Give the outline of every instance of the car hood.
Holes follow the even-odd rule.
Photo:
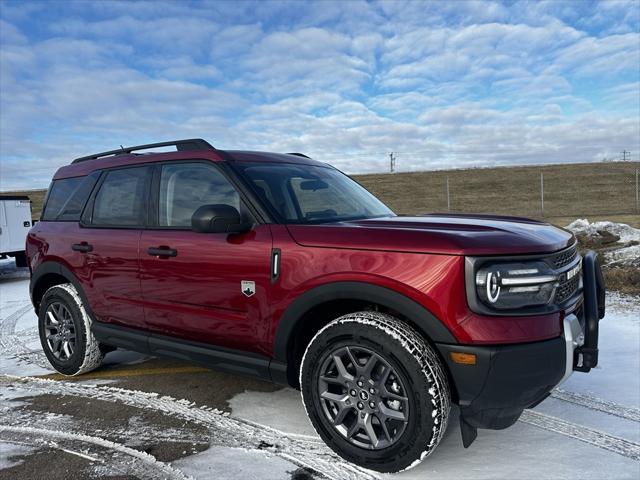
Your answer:
[[[566,247],[575,242],[573,234],[544,222],[524,218],[484,215],[433,214],[424,216],[379,218],[317,225],[291,225],[287,227],[295,241],[301,245],[317,247],[393,251],[464,255],[500,255],[550,253]]]

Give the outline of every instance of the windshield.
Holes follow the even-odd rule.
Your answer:
[[[274,163],[235,163],[265,204],[269,205],[282,222],[306,224],[335,222],[380,217],[395,216],[392,211],[359,184],[341,172],[331,167]]]

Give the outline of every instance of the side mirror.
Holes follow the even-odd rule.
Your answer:
[[[250,230],[251,224],[246,222],[242,222],[241,216],[237,209],[229,205],[218,204],[212,205],[205,205],[198,208],[192,216],[191,221],[193,231],[201,233],[241,233]]]

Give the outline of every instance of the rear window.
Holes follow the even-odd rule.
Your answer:
[[[83,209],[99,177],[100,172],[95,172],[85,177],[77,177],[53,181],[42,217],[42,220],[57,221],[79,221]]]
[[[68,201],[79,186],[84,178],[85,177],[77,177],[52,181],[51,187],[50,187],[45,207],[40,220],[49,221],[56,220],[64,204]]]

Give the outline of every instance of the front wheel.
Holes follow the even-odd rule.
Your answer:
[[[410,326],[397,318],[377,312],[359,312],[342,316],[328,324],[310,342],[303,358],[300,375],[300,383],[304,405],[314,427],[323,440],[340,456],[363,467],[383,472],[397,472],[414,466],[431,453],[439,443],[446,429],[450,407],[450,395],[448,383],[439,358],[424,339]]]

